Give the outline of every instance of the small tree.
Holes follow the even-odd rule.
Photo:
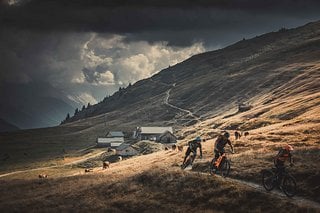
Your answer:
[[[81,111],[85,110],[86,106],[85,108],[85,105],[83,105]]]
[[[90,101],[87,105],[87,108],[91,107]]]
[[[70,114],[68,113],[65,119],[65,121],[69,120],[70,118]]]
[[[78,108],[76,108],[74,114],[74,115],[78,114],[79,111]]]

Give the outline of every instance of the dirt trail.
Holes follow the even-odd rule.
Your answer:
[[[306,206],[314,208],[320,210],[320,203],[303,198],[304,197],[294,196],[293,198],[289,198],[283,193],[279,191],[275,190],[268,192],[262,187],[264,186],[251,182],[249,182],[237,179],[229,178],[224,179],[227,181],[239,183],[240,184],[249,186],[253,188],[258,191],[268,194],[272,194],[277,196],[282,199],[284,199],[288,201],[296,204],[302,206]]]
[[[171,88],[166,91],[166,95],[163,102],[166,105],[172,108],[180,111],[187,114],[184,116],[189,116],[193,118],[194,119],[178,119],[181,120],[185,120],[189,122],[191,120],[193,120],[200,121],[200,117],[195,115],[189,110],[181,108],[169,103],[170,93],[172,89],[176,86],[176,83],[171,84],[163,83],[165,82],[154,81],[151,77],[150,80],[151,81],[154,83],[163,85],[167,86],[171,86]]]
[[[178,110],[183,112],[187,114],[186,116],[189,116],[194,118],[192,119],[186,119],[189,120],[195,120],[200,121],[198,116],[194,115],[191,111],[181,108],[171,104],[168,102],[170,97],[170,93],[172,89],[171,87],[170,89],[166,91],[166,95],[164,100],[164,104],[170,107]],[[173,88],[174,86],[176,84],[173,84]]]
[[[58,168],[66,166],[74,165],[80,163],[81,163],[90,159],[98,157],[100,155],[106,151],[100,151],[100,152],[87,156],[78,160],[77,160],[67,163],[60,165],[51,166],[35,168],[31,169],[24,170],[20,170],[12,172],[5,173],[0,175],[0,179],[2,177],[4,177],[17,174],[33,171],[43,170],[55,168]]]

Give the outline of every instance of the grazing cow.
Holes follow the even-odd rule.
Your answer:
[[[249,134],[249,132],[244,132],[244,137],[247,137]]]
[[[183,147],[184,146],[181,145],[177,146],[178,150],[178,151],[182,152],[183,151]]]
[[[91,168],[89,169],[85,169],[85,173],[89,172],[93,172],[93,169]]]
[[[168,149],[169,151],[168,147],[165,147],[166,152]]]
[[[237,140],[241,138],[241,133],[240,133],[237,131],[235,131],[234,135],[235,133],[235,140]]]
[[[122,156],[118,156],[118,161],[122,161]]]
[[[39,174],[39,176],[37,176],[41,179],[46,178],[48,178],[48,175],[46,174]]]
[[[175,151],[177,147],[175,144],[173,145],[172,146],[172,150]]]
[[[103,169],[106,169],[110,167],[110,162],[108,161],[104,161],[103,164]]]

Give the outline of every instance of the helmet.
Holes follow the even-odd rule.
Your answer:
[[[225,132],[224,135],[226,138],[229,138],[230,136],[231,135],[227,132]]]
[[[288,151],[293,151],[293,147],[291,145],[287,144],[282,148]]]
[[[201,142],[201,140],[200,136],[198,136],[194,139],[196,140],[194,141]]]

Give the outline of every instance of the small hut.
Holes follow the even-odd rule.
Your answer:
[[[169,131],[165,131],[164,133],[160,135],[158,141],[156,141],[162,143],[167,144],[172,144],[177,142],[177,139],[175,135]]]

